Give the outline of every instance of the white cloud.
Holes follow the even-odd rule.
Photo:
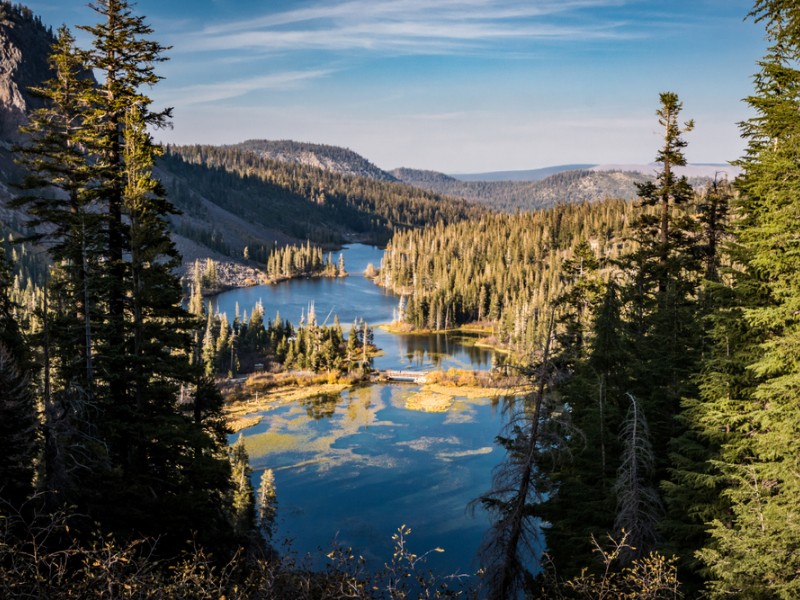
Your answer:
[[[198,84],[184,87],[168,88],[163,87],[158,99],[162,103],[186,106],[208,103],[239,97],[254,91],[281,90],[296,89],[313,80],[329,76],[334,71],[321,69],[304,71],[289,71],[260,76],[248,77],[235,80],[220,81],[209,84]]]
[[[476,49],[503,42],[529,42],[537,39],[564,40],[621,39],[637,35],[628,30],[625,23],[611,20],[598,20],[596,16],[583,14],[583,10],[622,4],[616,0],[447,0],[432,3],[428,0],[346,0],[333,3],[322,2],[300,9],[291,10],[210,26],[176,40],[176,51],[213,51],[246,49],[257,50],[336,50],[365,49],[395,53],[420,54],[424,53],[441,54],[467,49]]]

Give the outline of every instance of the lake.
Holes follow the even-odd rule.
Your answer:
[[[476,553],[489,521],[480,508],[474,515],[467,511],[468,502],[490,488],[492,471],[504,454],[493,442],[503,425],[502,401],[459,398],[447,413],[426,413],[405,408],[406,399],[420,389],[411,383],[367,386],[262,412],[262,423],[242,431],[254,471],[253,482],[255,489],[264,468],[274,469],[278,500],[277,540],[292,539],[292,549],[301,556],[311,553],[319,567],[334,541],[365,557],[370,568],[378,568],[391,559],[392,535],[404,523],[412,529],[408,544],[416,555],[440,546],[445,552],[431,554],[427,565],[440,574],[473,573],[477,568]],[[343,250],[349,277],[341,279],[304,279],[228,291],[213,299],[213,307],[232,318],[238,302],[240,312],[249,311],[260,300],[269,319],[277,313],[296,324],[313,301],[319,323],[338,315],[346,333],[352,320],[363,317],[371,326],[391,321],[399,299],[360,275],[370,262],[379,267],[381,249],[355,244]],[[461,336],[438,334],[421,336],[392,334],[375,328],[375,344],[385,352],[374,360],[374,368],[424,370],[439,368],[490,369],[494,352],[471,345]]]

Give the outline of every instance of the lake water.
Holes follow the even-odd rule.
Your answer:
[[[383,251],[372,246],[357,244],[344,249],[345,265],[350,276],[340,279],[324,278],[302,279],[282,282],[276,285],[264,285],[232,290],[218,295],[212,299],[212,310],[226,313],[232,321],[238,304],[241,315],[250,313],[257,302],[262,302],[266,319],[274,319],[277,313],[297,326],[302,315],[307,313],[309,305],[313,302],[318,322],[332,324],[334,315],[338,316],[346,334],[349,330],[349,326],[357,318],[365,319],[371,326],[391,322],[399,301],[398,297],[373,283],[362,275],[368,264],[379,266]],[[432,368],[490,369],[492,365],[493,351],[461,343],[466,337],[451,334],[411,335],[396,335],[375,328],[375,346],[384,350],[384,356],[376,357],[373,367],[380,369],[422,370]]]
[[[447,413],[429,413],[405,409],[406,398],[419,391],[419,386],[407,384],[369,386],[264,411],[262,423],[243,431],[254,472],[253,482],[256,489],[263,468],[274,469],[278,499],[277,539],[291,539],[294,552],[316,556],[314,565],[321,566],[334,540],[366,558],[371,568],[378,568],[391,559],[391,536],[403,523],[413,528],[408,543],[416,555],[440,546],[445,552],[431,554],[427,565],[440,574],[474,573],[476,553],[489,521],[480,509],[473,515],[467,511],[468,503],[491,486],[491,471],[504,455],[493,441],[503,426],[502,402],[459,398]],[[276,313],[296,324],[313,300],[318,321],[331,321],[337,313],[346,333],[350,322],[360,317],[372,325],[389,322],[399,300],[360,275],[369,262],[379,266],[381,250],[358,244],[344,250],[349,277],[342,279],[309,279],[229,291],[214,298],[214,308],[233,317],[237,301],[242,313],[260,300],[269,319]],[[425,370],[435,368],[489,369],[492,363],[493,352],[465,344],[456,336],[441,335],[419,336],[395,335],[375,329],[375,344],[385,352],[373,362],[376,368]]]

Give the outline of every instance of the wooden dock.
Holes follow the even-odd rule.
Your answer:
[[[417,371],[387,370],[378,372],[380,377],[385,378],[391,381],[404,381],[418,383],[425,383],[426,379],[426,373]]]

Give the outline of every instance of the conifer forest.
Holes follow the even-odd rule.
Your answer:
[[[800,40],[800,4],[784,0],[757,0],[746,18],[764,30],[768,49],[754,67],[753,89],[744,101],[752,116],[739,125],[747,150],[734,161],[741,175],[700,180],[679,175],[695,125],[676,89],[652,98],[654,178],[640,177],[634,200],[610,197],[505,213],[485,197],[478,203],[360,174],[344,174],[257,154],[264,144],[161,146],[153,137],[171,123],[172,109],[155,106],[150,94],[170,53],[134,2],[95,0],[78,31],[48,28],[24,6],[1,2],[2,20],[49,38],[48,75],[25,92],[36,98],[13,144],[13,196],[0,212],[0,598],[191,598],[226,599],[575,598],[800,598]],[[371,286],[398,298],[392,329],[406,334],[471,330],[500,357],[491,376],[524,383],[525,394],[506,405],[505,426],[495,437],[502,458],[487,489],[476,489],[469,509],[489,515],[475,573],[457,579],[434,572],[410,548],[402,514],[390,553],[376,569],[349,546],[320,549],[321,569],[295,557],[275,534],[282,507],[272,468],[255,481],[242,436],[235,442],[225,406],[235,382],[289,380],[365,386],[375,382],[376,323],[346,322],[307,305],[298,324],[257,305],[237,307],[234,319],[212,308],[211,297],[224,288],[219,261],[236,260],[261,272],[265,286],[289,280],[354,278],[339,249],[352,239],[382,247],[383,261],[367,268]],[[242,218],[240,238],[209,226],[222,209]],[[175,238],[206,247],[208,257],[184,263]],[[279,233],[261,240],[250,225]],[[271,149],[291,153],[295,145],[279,141]],[[315,145],[343,161],[349,153]]]

